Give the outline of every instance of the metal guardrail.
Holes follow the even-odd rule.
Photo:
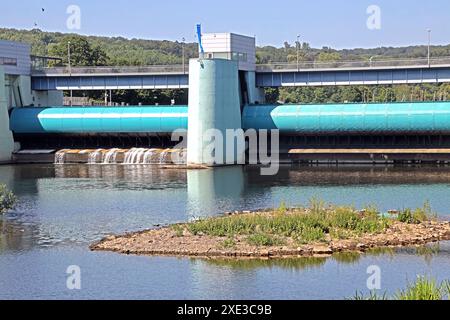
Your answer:
[[[256,72],[296,71],[315,70],[340,69],[356,69],[385,68],[418,67],[434,67],[442,65],[450,66],[450,57],[439,57],[428,60],[427,58],[409,59],[364,60],[321,62],[312,62],[288,63],[284,62],[264,64],[257,65]],[[88,75],[93,74],[97,75],[102,74],[108,75],[113,74],[189,74],[189,67],[187,63],[185,66],[181,65],[163,65],[141,66],[117,66],[95,67],[63,67],[41,68],[33,70],[33,75]]]
[[[187,74],[189,70],[188,64],[183,67],[182,65],[154,65],[150,66],[122,66],[78,67],[58,67],[42,68],[33,70],[33,75],[70,75],[108,74],[106,75],[115,74]]]
[[[295,63],[273,63],[257,65],[257,71],[260,72],[285,71],[309,70],[338,69],[352,69],[365,68],[363,69],[390,67],[394,68],[397,67],[430,67],[444,65],[450,65],[450,57],[431,58],[429,62],[427,58],[411,59],[395,59],[377,60],[343,61],[321,62],[300,62],[299,64]]]

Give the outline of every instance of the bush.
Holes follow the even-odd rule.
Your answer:
[[[17,200],[13,193],[8,190],[5,185],[0,185],[0,214],[3,214],[10,210],[14,208],[15,205]]]
[[[302,244],[306,244],[314,242],[324,241],[325,239],[325,235],[324,231],[320,228],[309,227],[305,227],[300,231],[296,234],[295,233],[294,238],[298,243]]]
[[[400,212],[398,219],[401,222],[409,224],[420,224],[421,222],[428,221],[432,220],[436,218],[436,214],[433,212],[429,203],[430,202],[426,202],[422,208],[418,208],[414,210],[414,211],[410,209],[406,209]]]
[[[271,235],[259,233],[260,234],[251,235],[246,238],[247,242],[252,245],[259,246],[266,246],[271,247],[269,246],[283,245],[284,241],[281,239],[277,237]]]

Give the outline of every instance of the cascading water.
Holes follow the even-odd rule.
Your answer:
[[[57,152],[56,152],[55,156],[55,160],[54,163],[57,164],[64,164],[65,162],[65,156],[67,151],[65,150],[61,150]]]
[[[133,148],[126,153],[125,156],[124,164],[139,164],[143,162],[143,158],[145,153],[148,149],[140,148]]]
[[[186,163],[186,149],[177,149],[135,148],[128,150],[115,148],[113,149],[83,150],[71,150],[67,149],[61,150],[55,153],[54,164],[64,164],[68,162],[80,163],[81,162],[86,162],[91,165],[96,164],[124,164],[128,165],[147,164],[145,165],[154,164],[158,165],[171,164],[181,165]],[[71,158],[67,158],[68,154],[70,154]]]
[[[160,164],[165,164],[166,162],[166,158],[170,151],[170,149],[165,149],[167,150],[162,151],[160,156],[159,163]]]
[[[156,153],[157,149],[148,149],[144,154],[143,160],[143,164],[152,164],[153,158]]]
[[[88,164],[95,164],[99,162],[99,158],[101,161],[104,149],[99,149],[95,151],[90,153],[89,156],[88,160]]]
[[[116,148],[108,151],[104,154],[104,157],[102,161],[103,164],[115,164],[117,163],[117,159],[118,151],[121,150]]]

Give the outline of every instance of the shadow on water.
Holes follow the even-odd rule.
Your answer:
[[[416,247],[396,248],[378,248],[369,250],[365,253],[351,252],[336,253],[329,257],[308,257],[290,258],[268,259],[234,259],[230,258],[210,259],[198,259],[192,258],[191,261],[202,261],[210,265],[220,267],[224,267],[232,269],[250,270],[264,268],[276,268],[285,269],[293,271],[298,271],[319,268],[325,265],[329,261],[333,261],[340,265],[357,265],[364,257],[380,257],[389,259],[393,259],[397,254],[403,254],[422,257],[426,263],[431,264],[433,259],[443,253],[449,253],[450,242],[445,242],[445,248],[441,250],[441,246],[439,243]]]

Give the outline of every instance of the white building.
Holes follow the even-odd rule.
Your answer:
[[[255,38],[231,33],[207,33],[202,36],[203,47],[205,52],[205,58],[212,59],[223,59],[239,61],[239,70],[246,71],[256,71],[256,42]]]

